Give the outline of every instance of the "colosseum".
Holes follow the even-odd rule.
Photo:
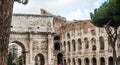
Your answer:
[[[96,27],[92,24],[91,24],[90,20],[80,20],[68,21],[63,17],[51,14],[43,9],[41,9],[41,15],[23,14],[13,14],[11,29],[10,42],[11,44],[12,42],[16,43],[22,47],[23,53],[24,62],[22,63],[25,65],[113,65],[113,60],[112,49],[109,43],[107,34],[104,28],[100,28]],[[118,60],[118,61],[120,65],[120,40],[118,37],[116,44],[116,48]],[[119,30],[118,32],[120,32]]]

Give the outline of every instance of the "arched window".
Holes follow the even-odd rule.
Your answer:
[[[81,50],[82,48],[82,44],[81,39],[78,39],[78,50]]]
[[[109,57],[109,65],[114,65],[113,62],[113,58],[111,57]]]
[[[96,58],[92,58],[92,65],[97,65],[97,63]]]
[[[64,60],[64,65],[67,65],[65,58]]]
[[[73,50],[73,51],[77,51],[76,50],[75,40],[72,40]]]
[[[70,53],[70,42],[68,40],[68,50]]]
[[[92,44],[96,44],[96,39],[94,38],[92,38],[91,41]]]
[[[93,44],[92,50],[95,51],[96,50],[96,46],[94,45]]]
[[[60,36],[58,35],[54,37],[54,40],[60,40]]]
[[[99,37],[100,49],[100,50],[104,50],[104,39],[101,35],[101,37]]]
[[[41,54],[37,54],[35,57],[35,65],[45,65],[45,59],[43,55]]]
[[[85,45],[85,49],[88,49],[89,47],[89,42],[87,38],[84,39]]]
[[[85,58],[84,62],[85,60],[85,65],[89,65],[89,60],[90,59],[86,58]]]
[[[78,65],[83,65],[81,63],[81,59],[78,59]]]
[[[68,65],[70,65],[71,61],[72,60],[68,59]]]
[[[105,61],[104,57],[101,57],[100,60],[100,65],[105,65]]]
[[[63,54],[59,53],[57,56],[57,64],[61,65],[60,64],[62,65],[63,64],[62,60],[63,62]]]
[[[70,39],[70,35],[71,34],[67,33],[67,39]]]
[[[76,65],[75,60],[75,58],[73,58],[73,65]]]
[[[64,51],[66,51],[66,42],[64,42]]]
[[[60,45],[57,41],[54,45],[55,50],[60,50]]]
[[[91,39],[92,51],[95,51],[96,49],[96,39],[94,38]]]

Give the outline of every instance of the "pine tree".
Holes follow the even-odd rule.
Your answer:
[[[99,8],[94,10],[94,13],[90,13],[92,21],[90,22],[93,23],[95,26],[100,27],[104,27],[108,35],[108,38],[111,43],[109,43],[113,49],[113,55],[114,63],[112,64],[116,65],[114,64],[118,65],[116,52],[115,48],[115,44],[117,39],[118,32],[117,34],[118,27],[120,26],[120,18],[119,20],[120,16],[120,0],[109,0],[105,2],[104,2]]]

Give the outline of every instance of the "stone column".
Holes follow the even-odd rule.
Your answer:
[[[93,61],[92,58],[94,57],[89,57],[89,65],[93,65]],[[97,60],[96,59],[96,61],[97,61]]]
[[[76,50],[75,52],[77,53],[79,51],[81,50],[78,50],[78,45],[79,47],[78,42],[79,41],[75,40]]]
[[[75,64],[78,65],[78,60],[79,59],[75,58]]]
[[[48,37],[48,65],[49,65],[53,64],[52,60],[51,62],[53,55],[53,38],[51,34],[49,34]]]
[[[81,65],[85,65],[85,63],[84,58],[81,58]]]
[[[100,58],[98,57],[97,59],[96,57],[97,65],[100,65]]]
[[[33,60],[33,43],[31,37],[32,39],[32,34],[29,33],[29,48],[30,58],[30,62],[28,63],[32,64]]]
[[[109,61],[108,57],[105,57],[105,65],[108,65]]]

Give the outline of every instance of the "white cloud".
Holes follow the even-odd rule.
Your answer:
[[[30,14],[28,13],[33,14],[40,14],[40,8],[42,8],[56,15],[60,15],[65,17],[69,20],[76,19],[85,19],[89,18],[89,13],[95,9],[95,8],[99,7],[102,2],[103,2],[105,1],[97,0],[29,0],[28,4],[26,5],[24,5],[17,3],[14,4],[14,8],[13,12],[16,13],[23,13]]]
[[[66,18],[69,20],[75,20],[73,19],[79,20],[80,19],[82,15],[82,11],[79,10],[81,9],[78,9],[75,11],[70,12]]]

